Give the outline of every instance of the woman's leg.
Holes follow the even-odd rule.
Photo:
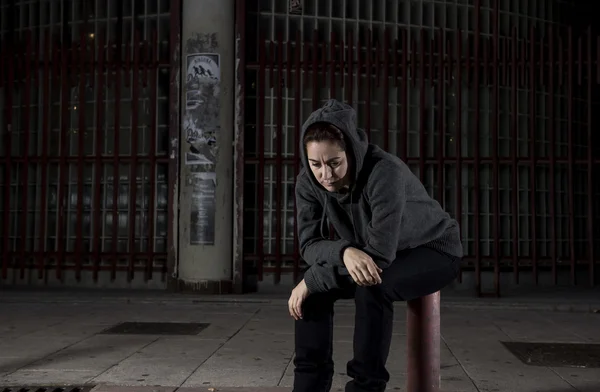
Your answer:
[[[382,282],[379,286],[357,287],[355,295],[356,308],[354,342],[354,358],[348,363],[347,374],[354,379],[347,384],[346,391],[360,392],[375,391],[384,391],[389,378],[386,365],[393,328],[393,301],[405,301],[424,296],[438,291],[453,281],[458,273],[459,264],[458,260],[442,253],[425,247],[399,252],[397,259],[381,274]]]
[[[295,363],[294,392],[328,392],[331,387],[334,370],[334,365],[332,357],[333,351],[333,326],[334,304],[337,299],[344,298],[349,298],[353,297],[353,292],[337,290],[329,292],[309,295],[302,306],[303,318],[295,322]]]

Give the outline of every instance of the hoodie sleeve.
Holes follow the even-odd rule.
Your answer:
[[[311,266],[305,275],[305,280],[310,292],[326,291],[337,286],[336,282],[337,268],[344,266],[342,259],[342,251],[352,244],[348,241],[341,239],[335,241],[323,238],[321,231],[321,226],[324,215],[322,202],[318,200],[312,189],[312,185],[306,180],[304,169],[298,176],[295,191],[299,245],[302,258]]]
[[[386,268],[395,260],[399,242],[398,233],[400,233],[402,218],[406,203],[406,189],[404,177],[400,173],[397,166],[390,162],[382,161],[373,171],[367,185],[367,195],[371,208],[372,218],[367,230],[367,243],[362,249],[365,253],[369,254],[380,268]]]

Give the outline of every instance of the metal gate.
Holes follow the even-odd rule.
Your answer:
[[[172,33],[170,26],[179,26],[178,1],[165,0],[122,2],[115,0],[61,1],[5,1],[0,11],[3,15],[0,70],[0,255],[1,277],[4,282],[68,282],[80,284],[117,286],[133,282],[144,287],[164,286],[170,231],[173,178],[169,157],[172,126],[170,122],[170,96],[172,72],[171,55],[177,34]]]
[[[256,268],[260,281],[268,273],[278,282],[285,274],[297,279],[303,264],[298,252],[293,182],[300,167],[298,156],[300,126],[309,113],[330,96],[353,104],[372,142],[397,155],[409,164],[431,193],[460,224],[465,252],[462,271],[474,271],[477,294],[500,295],[500,276],[507,276],[517,284],[525,271],[536,285],[542,278],[553,284],[575,284],[582,276],[586,283],[594,285],[600,244],[597,226],[599,203],[597,116],[594,111],[600,80],[600,38],[589,29],[581,30],[550,21],[526,20],[522,24],[509,13],[512,2],[475,1],[475,7],[454,5],[456,20],[445,20],[446,28],[414,27],[399,9],[404,2],[369,1],[370,6],[348,0],[339,9],[327,1],[310,2],[312,10],[304,9],[304,15],[292,15],[280,2],[254,4],[246,21],[245,128],[244,252],[245,268]],[[486,288],[482,281],[483,271],[493,271],[493,284]],[[361,12],[369,16],[364,23],[360,19]]]

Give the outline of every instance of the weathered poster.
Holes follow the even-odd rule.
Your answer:
[[[185,160],[185,165],[215,165],[218,153],[217,137],[219,130],[219,117],[220,81],[221,77],[220,68],[220,56],[216,53],[196,53],[187,56],[187,74],[186,78],[185,113],[183,117],[183,121],[186,139]]]
[[[214,245],[215,237],[216,189],[216,173],[194,173],[190,174],[191,190],[190,227],[190,245]]]

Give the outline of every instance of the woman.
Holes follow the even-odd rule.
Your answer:
[[[335,100],[329,100],[323,107],[312,113],[303,126],[301,156],[304,168],[297,177],[296,192],[299,243],[302,256],[309,266],[302,280],[293,290],[288,303],[290,314],[295,320],[295,392],[330,391],[334,367],[332,356],[333,306],[336,299],[354,298],[356,309],[354,339],[354,358],[347,364],[347,375],[353,379],[346,385],[346,391],[384,391],[389,378],[386,365],[393,328],[393,301],[406,301],[439,291],[456,278],[463,253],[458,225],[427,192],[419,180],[400,159],[369,143],[364,132],[357,128],[356,113],[351,107]],[[333,226],[338,239],[329,239],[328,224]]]

